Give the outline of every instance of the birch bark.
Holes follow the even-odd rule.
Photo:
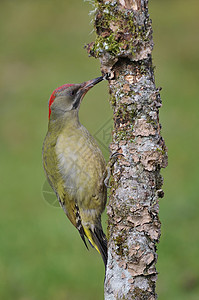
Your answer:
[[[116,152],[123,154],[123,156],[118,156],[112,171],[111,188],[109,203],[107,207],[108,219],[108,262],[105,281],[105,300],[124,299],[157,299],[155,288],[157,277],[156,264],[157,260],[156,245],[160,239],[159,201],[164,195],[162,188],[163,180],[159,170],[167,166],[167,150],[160,132],[161,127],[159,121],[159,110],[161,106],[160,89],[155,87],[154,73],[151,54],[153,48],[152,27],[148,12],[148,0],[95,0],[95,28],[97,36],[95,42],[88,45],[87,49],[90,55],[100,59],[102,74],[110,73],[112,78],[109,82],[110,100],[113,111],[114,128],[112,141],[110,148],[112,154]]]

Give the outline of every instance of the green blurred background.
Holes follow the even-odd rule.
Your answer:
[[[41,153],[42,143],[47,130],[48,114],[47,102],[52,90],[65,83],[77,83],[100,76],[99,61],[88,57],[84,45],[93,40],[91,18],[87,15],[92,8],[88,3],[81,0],[50,1],[38,0],[0,1],[0,131],[1,136],[0,149],[0,185],[1,191],[0,214],[0,300],[74,300],[78,299],[93,300],[103,299],[103,285],[104,269],[101,257],[92,249],[87,252],[78,234],[66,218],[62,210],[49,204],[42,195],[42,189],[45,179],[42,167]],[[199,20],[198,15],[199,3],[194,0],[184,1],[180,0],[166,1],[150,0],[150,14],[153,21],[154,39],[155,44],[153,57],[156,68],[156,84],[163,87],[161,94],[163,105],[161,112],[162,133],[169,150],[169,167],[163,171],[165,196],[160,203],[160,216],[162,223],[162,234],[158,250],[159,257],[158,264],[159,277],[157,290],[160,300],[173,299],[199,299],[199,195],[198,155],[199,145],[198,83],[199,73]],[[103,82],[90,91],[82,104],[80,116],[83,123],[93,135],[110,120],[111,112],[108,102],[107,82]],[[108,159],[108,151],[102,146],[103,153]]]

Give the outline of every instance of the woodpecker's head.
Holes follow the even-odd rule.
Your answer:
[[[102,75],[101,77],[100,77],[90,80],[81,84],[67,84],[63,85],[55,90],[53,92],[49,100],[49,120],[51,116],[51,114],[56,118],[62,115],[66,112],[79,109],[79,108],[81,101],[88,90],[98,83],[104,79]]]

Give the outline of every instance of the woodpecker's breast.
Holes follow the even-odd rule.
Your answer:
[[[82,125],[78,128],[72,129],[71,130],[65,129],[59,136],[57,140],[56,147],[56,152],[58,160],[58,167],[63,179],[65,185],[65,189],[71,196],[76,197],[78,202],[85,201],[89,201],[95,194],[99,195],[99,191],[101,188],[102,182],[101,180],[104,174],[106,165],[102,153],[93,137],[89,133]]]

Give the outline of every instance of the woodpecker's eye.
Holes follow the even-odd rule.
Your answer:
[[[71,92],[72,97],[73,96],[75,95],[75,91],[73,89]]]

